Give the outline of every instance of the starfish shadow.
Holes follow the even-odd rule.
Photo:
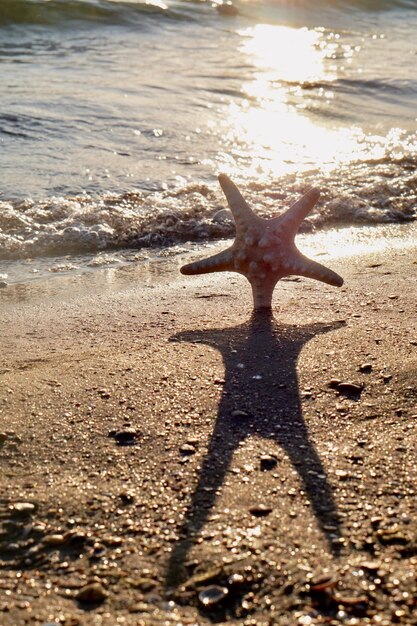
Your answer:
[[[203,343],[220,350],[225,366],[225,382],[214,429],[200,472],[198,481],[180,530],[179,538],[172,551],[166,575],[166,587],[171,588],[183,583],[185,574],[184,567],[187,556],[209,515],[233,458],[234,451],[249,436],[273,440],[282,448],[297,471],[304,491],[309,500],[318,524],[326,538],[331,551],[336,557],[339,552],[340,522],[330,483],[303,418],[296,370],[298,357],[305,343],[315,336],[339,328],[340,323],[299,326],[280,325],[274,319],[270,311],[253,312],[249,321],[239,326],[227,329],[201,330],[182,332],[171,337],[171,341],[196,343]]]

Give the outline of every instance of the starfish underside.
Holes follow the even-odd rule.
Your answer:
[[[319,197],[319,190],[312,189],[280,216],[270,219],[263,219],[256,215],[246,202],[236,186],[225,174],[220,174],[219,181],[234,217],[236,228],[236,237],[234,243],[227,249],[211,257],[183,266],[181,272],[187,275],[192,275],[222,271],[233,271],[245,275],[252,286],[254,309],[270,309],[273,291],[277,282],[282,278],[289,275],[299,275],[318,280],[334,286],[341,286],[344,280],[333,271],[301,254],[295,245],[294,240],[301,223],[314,207]]]

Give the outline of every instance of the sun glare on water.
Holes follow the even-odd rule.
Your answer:
[[[318,168],[322,171],[336,167],[340,163],[368,157],[379,158],[384,152],[383,142],[379,137],[367,138],[360,128],[347,127],[335,122],[331,115],[326,119],[321,112],[324,100],[331,111],[333,97],[332,82],[337,79],[337,66],[331,62],[331,55],[338,42],[319,30],[259,24],[240,32],[242,39],[241,51],[254,69],[250,79],[242,88],[247,97],[243,102],[230,104],[225,122],[227,138],[230,145],[241,146],[243,151],[252,155],[251,173],[257,176],[282,175],[296,171],[304,171]]]

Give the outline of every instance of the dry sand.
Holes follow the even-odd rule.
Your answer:
[[[227,274],[188,278],[178,277],[179,260],[136,268],[92,273],[7,288],[1,291],[0,434],[0,626],[41,625],[49,622],[68,626],[236,623],[291,625],[330,624],[417,624],[417,501],[416,497],[417,363],[416,303],[417,249],[408,239],[408,247],[389,243],[369,254],[321,260],[345,277],[345,286],[339,290],[305,279],[283,281],[276,287],[273,316],[251,317],[249,286],[241,276]]]

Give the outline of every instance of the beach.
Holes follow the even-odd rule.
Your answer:
[[[246,626],[414,626],[417,622],[416,422],[417,418],[416,297],[417,259],[416,0],[213,0],[2,0],[0,10],[0,173],[0,626],[145,626],[231,624]],[[298,271],[338,285],[341,278],[314,270],[291,248],[294,233],[300,252],[344,277],[341,289],[291,274],[275,288],[272,312],[253,314],[249,282],[237,273],[182,276],[180,267],[224,250],[234,239],[236,228],[222,190],[229,175],[258,218],[273,219],[310,191],[317,203],[301,210],[296,221],[255,233],[263,255],[251,249],[252,226],[242,242],[241,218],[235,215],[239,248],[234,261],[250,273]]]
[[[178,255],[146,265],[55,276],[30,283],[10,285],[1,290],[0,488],[1,492],[0,579],[0,623],[4,626],[53,624],[83,626],[232,623],[264,625],[349,624],[417,624],[416,444],[417,397],[416,318],[417,253],[414,224],[409,226],[407,245],[383,235],[383,245],[347,255],[316,257],[345,278],[341,290],[302,278],[282,280],[275,290],[272,314],[252,315],[249,285],[241,275],[227,273],[193,277],[180,276],[178,266],[205,251]]]

